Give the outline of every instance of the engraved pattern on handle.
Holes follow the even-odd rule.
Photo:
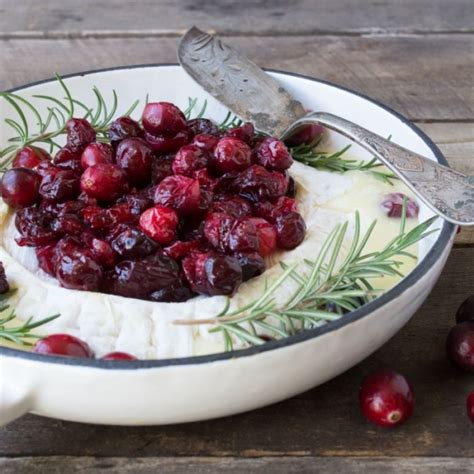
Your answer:
[[[287,136],[302,124],[317,123],[344,135],[360,145],[378,158],[397,175],[435,212],[454,224],[463,225],[474,225],[474,177],[470,177],[437,163],[398,145],[366,129],[340,117],[327,113],[316,112],[309,114],[298,120],[282,135]]]

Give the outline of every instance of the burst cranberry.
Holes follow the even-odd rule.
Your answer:
[[[55,169],[56,168],[52,162],[53,161],[45,160],[43,161],[42,161],[36,166],[35,171],[42,177],[43,177],[48,173],[49,173],[51,169]]]
[[[102,357],[102,360],[128,360],[126,361],[136,360],[137,358],[127,353],[123,352],[117,352],[112,352],[107,354]]]
[[[56,240],[55,234],[48,228],[49,224],[49,218],[39,211],[36,207],[18,209],[15,218],[15,226],[22,237],[15,239],[18,245],[23,246],[42,246],[50,244]]]
[[[169,257],[175,260],[179,260],[192,253],[200,249],[200,243],[197,241],[176,241],[167,247],[163,249],[163,253]]]
[[[238,218],[249,216],[252,212],[252,208],[250,203],[246,199],[235,196],[228,197],[226,196],[222,198],[213,202],[210,208],[211,212],[223,213]]]
[[[220,249],[222,251],[226,250],[227,237],[231,228],[233,228],[238,221],[234,217],[221,213],[209,213],[205,219],[204,228],[204,235],[214,248]]]
[[[397,218],[401,217],[403,208],[404,200],[406,200],[406,218],[413,218],[418,216],[419,208],[418,204],[414,201],[402,193],[390,193],[384,197],[384,199],[381,204],[381,208],[388,217],[393,217]]]
[[[277,233],[273,225],[272,225],[263,218],[250,218],[249,220],[256,226],[258,239],[258,243],[259,253],[263,256],[269,255],[275,251],[277,246]]]
[[[359,396],[360,406],[363,413],[370,421],[380,426],[391,428],[399,425],[405,422],[412,414],[415,402],[412,390],[406,379],[400,374],[388,369],[379,369],[364,379],[360,389]]]
[[[153,206],[153,200],[144,193],[139,193],[135,194],[130,194],[126,195],[123,199],[129,208],[132,215],[137,217],[143,213],[147,209]]]
[[[149,145],[143,140],[140,138],[130,138],[122,140],[117,148],[116,159],[117,164],[125,171],[129,180],[133,185],[140,186],[144,185],[150,182],[152,164],[154,157],[153,151]]]
[[[75,172],[70,170],[61,170],[53,168],[44,175],[40,185],[39,192],[42,198],[51,201],[59,203],[75,199],[79,193],[79,180]]]
[[[258,165],[253,165],[244,171],[233,181],[232,186],[240,195],[254,202],[265,200],[273,200],[285,195],[287,190],[288,182],[284,175],[278,172],[271,172]]]
[[[159,154],[163,154],[172,153],[177,151],[183,146],[189,143],[191,137],[191,133],[188,129],[184,129],[172,136],[157,135],[153,135],[149,133],[145,132],[144,136],[147,143],[151,146],[153,150]]]
[[[199,209],[200,201],[200,187],[198,181],[184,176],[175,175],[166,178],[158,184],[155,192],[154,199],[155,204],[157,204],[175,209],[179,214],[186,215],[193,213]]]
[[[137,137],[143,137],[143,132],[139,124],[134,120],[127,116],[123,116],[118,118],[111,123],[108,133],[109,138],[113,147],[114,147],[121,141],[128,138]]]
[[[114,164],[101,163],[90,167],[83,173],[80,183],[81,185],[81,190],[91,197],[105,201],[113,201],[125,192],[127,184],[126,174],[120,167]]]
[[[10,291],[10,287],[8,282],[6,276],[5,270],[2,262],[0,262],[0,294],[4,294],[9,292]]]
[[[241,267],[243,281],[246,281],[252,278],[261,274],[265,271],[266,267],[265,262],[261,254],[256,252],[242,252],[234,254],[234,256],[238,262]]]
[[[459,323],[466,321],[474,321],[474,295],[471,295],[461,304],[456,313],[456,322]]]
[[[287,214],[280,216],[276,219],[277,243],[280,248],[288,250],[296,248],[304,240],[306,229],[306,225],[300,214],[295,212],[291,212]]]
[[[83,229],[83,224],[81,220],[77,216],[73,214],[65,214],[60,216],[59,216],[52,221],[50,225],[51,229],[58,235],[77,235],[81,233]]]
[[[112,219],[114,224],[124,224],[134,222],[136,218],[129,204],[125,203],[119,203],[112,206],[108,211],[108,212]]]
[[[226,239],[224,240],[225,250],[232,252],[248,252],[259,251],[259,240],[260,236],[255,223],[252,219],[244,218],[238,220],[231,228],[227,234]]]
[[[178,216],[174,210],[166,207],[158,205],[145,211],[140,217],[139,224],[144,233],[160,244],[166,245],[176,238],[176,230],[178,223]]]
[[[468,416],[472,423],[474,423],[474,391],[472,391],[468,396],[466,401],[466,405],[467,411]]]
[[[324,132],[324,128],[320,125],[316,124],[311,124],[309,125],[305,125],[297,129],[290,137],[285,140],[286,145],[292,147],[294,146],[314,144],[315,145],[322,137]]]
[[[172,170],[174,174],[182,175],[191,177],[195,171],[208,167],[209,155],[204,151],[195,145],[190,144],[183,147],[177,152],[172,165]]]
[[[292,164],[293,160],[288,150],[283,142],[273,137],[269,137],[264,139],[258,146],[255,151],[257,162],[261,165],[268,169],[273,170],[283,171],[289,168]]]
[[[156,102],[154,103],[148,103],[145,107],[142,116],[142,120],[143,126],[148,133],[158,135],[172,136],[184,129],[186,126],[186,120],[184,115],[174,104],[166,102]]]
[[[83,170],[84,170],[91,166],[101,163],[113,163],[113,150],[111,146],[104,143],[95,142],[89,144],[82,153],[81,158],[81,166]]]
[[[214,152],[213,166],[221,173],[234,172],[243,171],[251,165],[251,150],[245,142],[231,137],[221,138],[216,146]]]
[[[89,144],[95,141],[96,137],[96,133],[94,129],[86,119],[77,118],[73,118],[68,120],[66,124],[67,141],[67,145],[71,150],[76,151],[81,151]]]
[[[209,135],[217,135],[219,131],[218,127],[215,123],[208,119],[196,118],[197,119],[192,119],[187,122],[188,127],[194,135],[206,134]]]
[[[458,324],[452,328],[448,335],[446,343],[446,347],[448,358],[459,368],[465,371],[474,373],[474,321],[466,321]]]
[[[24,168],[35,169],[41,162],[46,161],[50,161],[51,159],[50,155],[45,151],[40,148],[26,146],[17,152],[12,162],[12,168]]]
[[[269,222],[274,223],[279,216],[285,215],[291,212],[296,212],[297,208],[297,203],[294,199],[284,196],[282,196],[272,203],[267,201],[255,203],[254,208],[255,215],[263,218]]]
[[[78,358],[91,358],[95,356],[87,343],[78,338],[68,334],[53,334],[37,341],[33,348],[33,352],[46,355],[54,355]]]
[[[39,191],[41,180],[41,178],[38,174],[31,170],[26,168],[16,168],[6,171],[4,174],[0,185],[2,198],[10,207],[17,208],[29,207],[37,202],[40,198]]]
[[[101,208],[97,206],[88,206],[83,208],[81,212],[82,217],[87,226],[88,226],[93,230],[100,231],[104,231],[108,229],[114,225],[114,221],[108,210]]]
[[[56,154],[54,158],[54,166],[59,169],[74,171],[78,174],[82,173],[81,159],[81,155],[80,151],[74,151],[67,147],[63,147]]]
[[[136,259],[145,257],[154,253],[159,249],[158,245],[143,232],[139,229],[134,227],[125,227],[112,239],[111,244],[113,250],[123,258],[126,259]]]
[[[237,139],[242,141],[251,146],[252,141],[255,131],[253,124],[249,122],[247,122],[240,126],[228,129],[225,133],[225,136]]]
[[[191,143],[201,149],[211,153],[213,152],[219,140],[216,136],[211,135],[207,134],[199,134],[194,137]]]
[[[87,291],[97,291],[101,284],[103,275],[101,266],[92,259],[87,251],[80,249],[71,249],[71,251],[59,253],[56,268],[56,277],[62,286],[66,288]]]

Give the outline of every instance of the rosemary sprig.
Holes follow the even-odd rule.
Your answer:
[[[38,339],[44,337],[30,331],[49,322],[59,317],[59,314],[48,317],[32,323],[32,317],[28,318],[23,324],[16,326],[9,326],[8,323],[16,318],[14,310],[7,311],[11,306],[5,302],[14,294],[15,290],[11,290],[7,293],[0,295],[0,339],[15,343],[19,345],[28,346],[33,345],[30,339]],[[7,313],[3,316],[1,315]]]
[[[359,213],[356,213],[354,234],[350,248],[343,262],[336,264],[348,227],[347,222],[334,228],[322,246],[318,256],[313,260],[305,260],[303,264],[289,266],[281,264],[283,271],[277,279],[267,287],[262,296],[241,308],[231,312],[229,299],[222,311],[213,318],[187,321],[177,320],[175,324],[191,325],[196,324],[208,324],[214,326],[208,332],[222,332],[226,351],[234,349],[234,341],[239,341],[245,345],[257,345],[265,342],[261,334],[270,334],[275,338],[287,337],[300,331],[312,328],[337,319],[374,299],[382,290],[374,289],[370,282],[371,278],[385,276],[403,276],[399,270],[401,262],[398,258],[404,256],[415,258],[407,249],[436,230],[428,230],[435,218],[429,219],[409,231],[405,230],[406,218],[401,219],[400,233],[380,251],[367,253],[366,248],[369,239],[376,225],[375,220],[365,233],[361,234]],[[286,302],[279,308],[275,301],[275,295],[282,284],[290,278],[296,283],[297,288]]]

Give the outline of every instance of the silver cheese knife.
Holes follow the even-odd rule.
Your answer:
[[[193,27],[182,37],[178,51],[179,61],[186,72],[209,93],[242,119],[252,122],[257,130],[283,139],[289,136],[297,129],[306,124],[316,123],[342,134],[360,145],[378,158],[410,187],[417,196],[422,200],[437,214],[449,222],[460,225],[474,225],[474,177],[467,176],[402,147],[348,120],[326,112],[306,113],[301,103],[293,98],[279,83],[243,55],[214,36]]]

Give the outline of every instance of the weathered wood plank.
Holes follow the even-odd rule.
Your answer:
[[[111,472],[115,473],[154,474],[158,472],[162,474],[170,473],[175,474],[184,473],[203,474],[219,472],[232,473],[267,473],[271,472],[275,474],[341,472],[348,474],[378,474],[382,471],[386,474],[397,474],[401,472],[405,474],[428,472],[432,474],[469,474],[474,470],[474,460],[466,458],[444,458],[440,457],[426,458],[404,458],[400,457],[380,459],[330,457],[326,458],[308,457],[266,457],[251,459],[227,457],[195,457],[177,458],[163,457],[141,458],[125,458],[121,457],[105,458],[57,456],[59,457],[9,458],[0,458],[0,468],[4,474],[69,473],[84,472],[95,474]]]
[[[377,37],[270,37],[233,37],[228,40],[262,66],[296,72],[335,82],[371,96],[392,107],[412,119],[419,120],[474,120],[474,97],[471,79],[474,75],[474,62],[470,60],[474,46],[474,35],[427,36]],[[165,38],[125,39],[121,38],[97,39],[92,38],[69,40],[12,40],[0,42],[0,89],[9,88],[23,83],[50,77],[56,71],[62,74],[120,65],[176,61],[177,38]]]
[[[37,35],[65,34],[70,35],[105,34],[128,34],[131,30],[144,34],[178,33],[194,24],[228,34],[242,33],[267,34],[318,34],[330,32],[369,33],[378,32],[473,31],[472,3],[468,0],[450,0],[448,5],[445,0],[380,0],[368,3],[364,0],[266,0],[257,2],[249,0],[237,2],[230,0],[217,1],[195,0],[164,1],[142,0],[133,2],[133,8],[127,0],[115,0],[104,2],[85,0],[78,2],[59,0],[48,0],[47,5],[36,0],[0,0],[0,33],[7,34],[20,32]]]
[[[51,455],[151,457],[156,456],[229,456],[252,457],[278,456],[369,457],[391,456],[410,457],[474,457],[474,432],[465,412],[465,402],[468,392],[474,388],[472,375],[459,372],[446,359],[444,346],[447,333],[453,324],[456,308],[474,290],[474,260],[474,248],[458,248],[453,251],[438,284],[426,302],[406,327],[382,348],[362,363],[326,384],[287,401],[242,415],[192,424],[157,427],[112,427],[76,424],[29,415],[0,429],[0,453],[4,456],[47,456]],[[405,374],[412,383],[416,396],[417,404],[413,417],[401,428],[389,431],[375,427],[365,420],[359,412],[357,397],[358,386],[363,376],[382,364],[386,364]]]

